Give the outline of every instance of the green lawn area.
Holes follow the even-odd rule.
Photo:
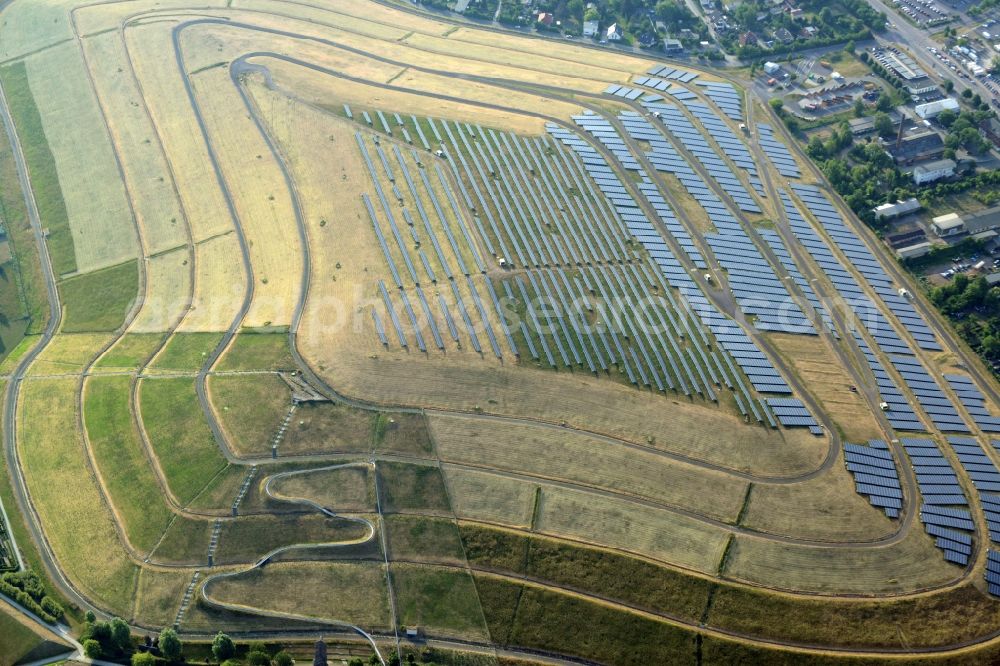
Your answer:
[[[398,605],[398,621],[405,626],[418,626],[435,635],[446,635],[483,639],[488,637],[475,585],[468,571],[451,570],[411,564],[394,564],[391,569],[394,589]]]
[[[233,446],[240,455],[267,455],[271,449],[271,441],[291,406],[291,392],[284,380],[275,374],[255,375],[213,376],[208,379],[208,386],[213,405],[220,421],[228,432]]]
[[[465,557],[459,530],[454,521],[444,518],[400,514],[386,516],[386,524],[390,555],[394,558],[410,560],[426,560],[430,561],[464,563]]]
[[[159,345],[165,336],[161,333],[130,333],[121,337],[115,344],[98,362],[95,367],[113,369],[136,369],[142,365]]]
[[[175,333],[150,367],[160,370],[168,370],[196,372],[200,369],[222,338],[222,333]]]
[[[166,504],[153,471],[142,449],[142,445],[133,423],[129,403],[131,377],[116,376],[103,378],[93,377],[87,381],[84,406],[86,427],[96,460],[112,502],[121,516],[130,542],[143,553],[150,553],[168,525],[173,515]]]
[[[339,518],[332,519],[317,513],[291,516],[249,516],[225,522],[221,531],[215,560],[218,564],[251,562],[275,548],[297,544],[346,542],[362,538],[368,533],[367,527],[359,523]]]
[[[47,640],[26,623],[21,621],[15,617],[15,611],[4,602],[0,602],[0,666],[13,666],[19,663],[25,663],[69,652],[69,646],[52,640]],[[42,630],[51,639],[55,637],[49,632]]]
[[[67,279],[59,283],[60,296],[64,309],[62,332],[87,332],[114,331],[120,327],[137,295],[138,285],[137,260],[130,260],[118,265]]]
[[[396,462],[379,462],[377,468],[380,479],[380,485],[384,512],[413,511],[423,511],[435,513],[449,512],[450,507],[442,475],[438,467],[433,465],[414,465]]]
[[[279,370],[294,371],[296,366],[289,349],[288,333],[260,332],[248,329],[240,332],[220,361],[218,370]]]
[[[143,379],[140,386],[140,402],[143,421],[150,440],[171,490],[182,504],[187,504],[228,464],[221,453],[198,402],[193,379],[183,378]]]
[[[47,143],[40,115],[33,98],[28,80],[26,65],[22,61],[0,68],[0,76],[28,168],[32,188],[43,228],[48,230],[47,243],[54,271],[58,275],[74,272],[77,268],[74,245],[69,226],[68,215],[59,181],[54,157]]]

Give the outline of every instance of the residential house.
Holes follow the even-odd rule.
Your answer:
[[[683,50],[683,46],[680,40],[675,38],[665,38],[663,41],[663,49],[665,54],[675,55],[681,53]]]
[[[606,35],[606,40],[615,42],[623,40],[623,34],[620,28],[617,23],[613,23],[607,28]]]
[[[584,37],[593,38],[598,34],[599,30],[599,22],[595,20],[590,21],[585,21],[583,24],[583,33],[582,33]]]
[[[543,25],[548,27],[552,25],[554,21],[554,15],[550,13],[544,12],[539,12],[537,16],[537,22]]]
[[[788,29],[782,27],[777,29],[774,33],[775,38],[784,44],[789,44],[794,41],[794,37]]]

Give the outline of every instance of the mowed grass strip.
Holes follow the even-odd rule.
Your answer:
[[[162,370],[195,372],[201,369],[205,362],[222,338],[222,333],[175,333],[170,339],[151,365],[154,370]]]
[[[649,664],[696,664],[695,633],[605,605],[529,585],[525,585],[484,574],[474,574],[483,609],[495,641],[501,641],[503,646],[532,648],[581,657],[592,661],[619,666],[645,666]]]
[[[41,117],[29,86],[26,64],[21,61],[0,68],[0,76],[28,168],[32,189],[43,228],[48,230],[47,243],[54,271],[58,275],[74,272],[77,268],[73,239],[70,231],[68,215],[61,188],[54,157],[46,139]]]
[[[124,530],[133,546],[142,553],[149,554],[156,545],[173,516],[165,502],[155,475],[143,450],[141,441],[133,422],[130,407],[130,377],[91,377],[86,381],[84,407],[85,425],[96,462],[111,501],[122,520]]]
[[[304,498],[314,501],[339,513],[352,512],[370,512],[375,510],[374,483],[370,467],[360,465],[335,469],[308,471],[279,478],[271,482],[270,489],[277,496],[295,499]]]
[[[208,389],[217,417],[229,435],[230,443],[240,456],[270,454],[272,440],[291,406],[291,392],[286,383],[276,374],[252,374],[250,375],[224,376],[214,375],[208,378]]]
[[[145,379],[139,384],[141,416],[150,441],[171,491],[183,505],[189,502],[228,464],[220,451],[199,404],[195,390],[194,380],[185,378]]]
[[[399,514],[385,517],[385,524],[391,559],[429,561],[449,563],[464,563],[465,559],[462,541],[457,524],[451,519],[423,516]]]
[[[110,370],[137,369],[147,361],[152,353],[156,350],[165,338],[165,334],[151,333],[127,333],[121,337],[95,365],[96,370],[106,369]]]
[[[536,484],[484,472],[464,469],[450,465],[443,465],[442,469],[446,478],[452,507],[457,517],[462,518],[515,527],[528,527],[531,523],[537,488]]]
[[[378,462],[377,472],[380,476],[380,485],[384,512],[414,511],[432,513],[445,513],[450,511],[448,496],[440,470],[436,465],[420,465],[395,462]]]
[[[338,562],[292,563],[277,562],[242,575],[220,580],[210,585],[207,593],[216,600],[269,610],[316,618],[349,622],[370,630],[392,628],[383,565],[376,563],[342,563]]]
[[[929,537],[921,529],[911,529],[902,541],[887,546],[835,548],[809,547],[737,535],[729,552],[724,572],[727,577],[756,584],[801,592],[871,594],[908,592],[948,582],[960,576],[960,569],[946,562]]]
[[[13,256],[7,279],[14,281],[16,295],[24,301],[16,311],[27,319],[26,332],[30,335],[44,330],[49,314],[47,306],[48,299],[38,251],[21,189],[14,158],[13,149],[6,132],[0,132],[0,212],[9,235],[9,240]],[[10,312],[4,312],[11,318]]]
[[[64,317],[61,331],[71,333],[113,331],[121,327],[137,295],[138,285],[138,268],[135,259],[121,264],[64,280],[58,286],[64,309]]]
[[[75,404],[76,379],[29,380],[23,384],[18,419],[18,442],[25,481],[49,542],[62,569],[82,592],[103,608],[123,616],[128,614],[139,568],[129,560],[114,529],[112,517],[104,504],[88,468],[76,425]]]
[[[453,636],[481,640],[487,639],[488,633],[472,576],[467,571],[410,564],[394,564],[391,569],[394,590],[398,606],[398,621],[405,626],[418,626],[433,635]]]
[[[289,349],[288,333],[279,332],[264,332],[251,329],[245,329],[239,333],[218,364],[217,370],[222,371],[272,370],[279,371],[294,371],[297,367]]]

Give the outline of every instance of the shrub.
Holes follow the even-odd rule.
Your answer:
[[[85,656],[92,659],[96,659],[102,657],[102,651],[100,643],[96,640],[92,639],[87,639],[82,643]]]
[[[132,655],[131,662],[131,666],[154,666],[156,660],[152,654],[147,652],[137,652]]]
[[[236,652],[235,644],[230,637],[220,631],[213,640],[212,647],[212,653],[216,660],[221,663],[226,661],[234,657]]]

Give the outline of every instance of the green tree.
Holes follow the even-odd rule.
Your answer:
[[[364,666],[364,661],[359,657],[353,657],[348,661],[348,666]]]
[[[967,88],[965,88],[962,92],[961,94],[963,98],[969,99],[971,98],[973,93],[972,93],[971,89]]]
[[[769,104],[772,109],[780,114],[783,110],[783,101],[778,97],[770,99]]]
[[[96,616],[93,611],[88,610],[85,615],[85,622],[92,624],[96,622]]]
[[[164,628],[159,635],[159,647],[161,654],[165,660],[173,662],[181,659],[183,647],[181,642],[175,630],[171,628]]]
[[[400,666],[401,662],[400,658],[398,653],[393,653],[389,658],[387,665],[390,666]]]
[[[220,630],[212,641],[212,652],[215,660],[221,664],[223,662],[234,657],[236,652],[236,647],[232,639],[222,632]]]
[[[860,98],[855,102],[853,110],[855,117],[859,118],[865,116],[865,107],[864,103]]]
[[[96,639],[87,639],[82,643],[85,656],[92,659],[99,659],[103,654],[101,645]]]
[[[110,623],[111,639],[111,645],[120,652],[127,652],[132,649],[131,632],[127,623],[122,618],[114,617]]]
[[[154,666],[155,662],[155,658],[151,653],[145,652],[137,652],[132,655],[131,662],[131,666]]]
[[[282,650],[277,653],[274,657],[273,661],[275,666],[293,666],[294,661],[290,654],[286,651]]]
[[[952,127],[958,116],[955,112],[949,109],[943,109],[937,117],[937,120],[943,127],[948,128]]]
[[[891,119],[886,113],[879,112],[874,115],[874,126],[877,133],[881,136],[888,136],[894,134],[894,126]]]
[[[943,83],[944,90],[948,93],[953,92],[954,88],[954,82],[949,79],[945,79]]]

